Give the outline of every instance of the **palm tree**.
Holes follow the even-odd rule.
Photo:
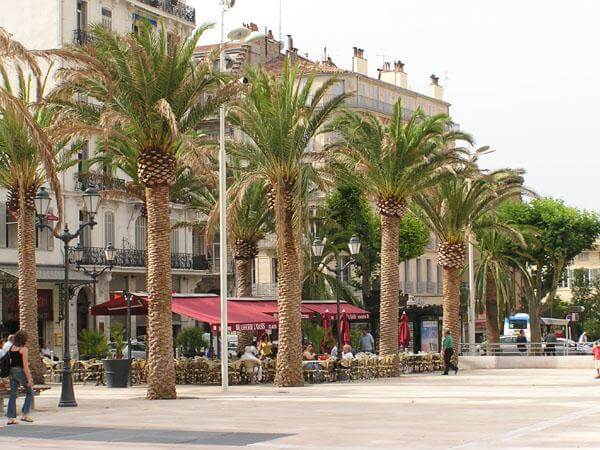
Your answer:
[[[279,340],[275,386],[303,386],[301,338],[301,279],[297,229],[294,225],[295,210],[298,204],[297,193],[302,191],[302,184],[306,168],[307,149],[310,139],[314,137],[344,100],[344,95],[336,96],[327,102],[323,97],[336,80],[332,78],[318,87],[313,87],[314,75],[306,76],[286,60],[281,77],[275,77],[260,67],[248,71],[248,91],[243,100],[233,106],[229,120],[244,132],[248,139],[235,148],[234,153],[238,159],[249,163],[245,173],[245,181],[238,186],[241,190],[259,180],[267,184],[271,201],[274,208],[278,272]]]
[[[523,236],[520,232],[506,225],[500,229],[490,229],[485,223],[481,230],[476,223],[473,227],[476,247],[479,253],[479,257],[476,262],[475,273],[475,285],[477,298],[483,302],[486,315],[486,339],[488,343],[488,352],[494,353],[494,344],[499,343],[500,332],[499,311],[506,311],[510,307],[514,306],[515,296],[515,279],[518,277],[526,281],[530,278],[526,268],[512,250],[511,242],[515,241],[524,246]]]
[[[482,230],[504,229],[503,225],[495,221],[486,219],[503,201],[518,199],[526,191],[523,187],[523,178],[520,172],[509,170],[497,170],[486,175],[474,172],[471,168],[461,173],[447,175],[441,178],[436,185],[417,195],[413,199],[415,206],[414,211],[428,227],[436,234],[440,241],[438,248],[438,263],[443,269],[443,327],[450,330],[454,339],[454,354],[457,358],[460,332],[460,299],[461,271],[465,264],[467,233],[470,224],[477,223],[481,234]]]
[[[403,113],[399,100],[394,106],[393,113],[388,123],[382,124],[378,118],[371,114],[360,114],[352,112],[344,112],[335,120],[331,129],[340,134],[340,141],[332,145],[334,166],[341,169],[340,179],[356,179],[360,188],[374,200],[381,219],[381,288],[380,311],[380,352],[384,355],[396,354],[399,312],[399,242],[400,220],[405,212],[407,203],[412,197],[433,184],[438,177],[457,156],[459,152],[448,143],[455,140],[470,140],[469,135],[456,131],[448,131],[451,126],[451,119],[445,115],[426,117],[420,110],[414,113],[407,122],[403,123]]]
[[[62,107],[61,125],[57,131],[63,136],[100,136],[106,149],[112,140],[129,149],[115,164],[125,166],[135,161],[139,182],[144,188],[148,214],[147,248],[148,256],[147,285],[149,296],[148,331],[148,399],[176,398],[174,364],[172,356],[173,343],[172,328],[169,200],[171,188],[175,182],[178,167],[192,165],[197,147],[202,144],[202,134],[197,130],[205,120],[215,114],[219,106],[233,96],[238,88],[214,72],[211,61],[196,63],[191,59],[199,38],[210,25],[202,25],[187,39],[169,34],[164,26],[154,27],[148,22],[142,22],[136,32],[123,36],[97,26],[92,28],[93,44],[49,51],[48,55],[60,58],[67,63],[59,72],[60,81],[53,94],[54,101]],[[90,102],[73,102],[76,94],[88,96]]]
[[[34,199],[39,188],[49,179],[54,191],[60,196],[60,186],[57,181],[56,172],[65,169],[70,152],[63,152],[64,162],[58,163],[58,156],[67,142],[60,143],[52,147],[52,154],[49,158],[45,150],[39,151],[49,143],[45,130],[53,121],[55,111],[42,105],[44,90],[44,80],[34,72],[28,76],[22,70],[18,70],[14,87],[10,80],[5,66],[0,64],[0,91],[4,97],[12,96],[11,100],[0,107],[0,185],[7,190],[7,207],[17,218],[18,254],[18,290],[20,327],[27,332],[31,345],[29,360],[34,382],[40,384],[44,382],[44,369],[37,344],[39,339],[36,265],[35,208]],[[33,133],[30,124],[35,128]]]

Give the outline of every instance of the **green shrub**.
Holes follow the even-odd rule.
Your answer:
[[[189,357],[195,356],[201,353],[203,347],[207,347],[210,343],[205,342],[203,338],[204,331],[200,328],[185,328],[177,336],[175,340],[175,345],[182,348],[184,356]]]
[[[78,345],[79,349],[79,354],[81,359],[89,359],[94,358],[99,359],[108,357],[109,351],[108,341],[102,332],[84,329],[80,332]]]
[[[115,347],[115,356],[114,354],[115,359],[123,359],[123,354],[124,348],[126,344],[125,337],[125,332],[124,328],[122,324],[116,323],[118,324],[113,325],[110,330],[112,342],[114,343]]]

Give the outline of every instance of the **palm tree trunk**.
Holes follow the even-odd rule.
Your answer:
[[[488,354],[494,354],[496,349],[494,344],[498,344],[500,335],[498,320],[498,314],[497,295],[496,286],[492,277],[488,275],[486,279],[486,297],[485,301],[486,313],[486,337],[488,345]]]
[[[301,295],[300,262],[298,258],[297,243],[293,223],[292,196],[291,189],[277,183],[275,199],[276,242],[278,262],[278,305],[279,309],[278,322],[278,347],[276,371],[274,385],[284,387],[303,385],[301,334]]]
[[[454,267],[444,267],[442,275],[443,277],[443,330],[449,329],[453,338],[453,362],[457,362],[458,356],[459,342],[461,333],[460,318],[460,287],[461,281],[460,268]]]
[[[147,245],[148,260],[147,265],[148,319],[148,373],[147,378],[148,384],[147,399],[171,399],[176,398],[174,358],[173,357],[173,339],[171,297],[172,282],[171,273],[170,226],[169,213],[169,186],[158,186],[146,189],[146,196],[148,208]]]
[[[538,273],[534,277],[534,281],[536,284],[535,292],[530,293],[529,298],[529,310],[531,334],[530,343],[534,343],[539,344],[542,340],[540,321],[540,310],[542,298],[542,281]],[[530,352],[535,353],[541,352],[540,348],[532,347]],[[541,265],[537,266],[541,268]]]
[[[244,258],[236,258],[235,261],[235,268],[236,288],[237,296],[241,298],[250,297],[253,295],[252,288],[252,260]]]
[[[235,268],[236,288],[237,296],[243,298],[252,297],[253,294],[252,289],[252,260],[245,258],[237,258],[235,261]],[[245,347],[251,344],[255,333],[248,331],[242,331],[237,333],[238,335],[238,351],[243,351]]]
[[[381,289],[380,312],[380,355],[395,355],[398,351],[399,301],[399,256],[398,258],[399,244],[400,218],[395,216],[390,216],[381,214]]]
[[[20,202],[17,226],[18,240],[18,281],[19,315],[20,328],[26,332],[28,337],[29,360],[28,360],[32,375],[35,384],[44,384],[44,375],[45,371],[39,350],[38,313],[36,264],[35,228],[34,219],[35,211]]]

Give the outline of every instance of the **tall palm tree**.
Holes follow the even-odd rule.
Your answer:
[[[171,187],[175,181],[178,167],[189,165],[203,136],[197,130],[205,120],[215,114],[219,106],[233,95],[237,89],[232,83],[223,83],[223,78],[214,72],[211,61],[193,63],[192,56],[199,39],[209,25],[200,26],[188,39],[169,34],[164,26],[155,27],[143,20],[136,32],[123,36],[98,26],[92,28],[93,44],[49,51],[48,55],[60,58],[68,63],[59,71],[60,82],[54,92],[54,101],[62,107],[62,121],[58,132],[63,136],[99,136],[107,148],[111,139],[130,149],[130,155],[114,163],[125,165],[136,159],[139,182],[144,186],[148,212],[147,241],[148,262],[147,283],[149,296],[148,331],[148,399],[176,398],[172,331],[169,200]],[[76,94],[88,96],[90,102],[73,102]]]
[[[277,78],[261,68],[249,69],[247,76],[249,81],[247,93],[241,101],[233,106],[229,120],[244,132],[248,139],[236,148],[234,153],[240,160],[249,162],[240,190],[259,180],[267,184],[274,209],[278,272],[279,343],[275,386],[303,386],[301,339],[301,279],[297,229],[294,225],[294,211],[297,205],[296,193],[300,191],[307,163],[307,147],[311,138],[316,135],[344,100],[344,95],[336,96],[326,102],[324,96],[336,80],[331,78],[318,87],[313,85],[314,75],[306,76],[286,60],[282,75]]]
[[[438,263],[443,269],[443,327],[450,330],[454,339],[454,354],[457,358],[460,332],[460,299],[461,271],[464,267],[466,254],[467,231],[471,224],[477,223],[481,233],[484,229],[503,229],[503,224],[485,218],[494,212],[502,202],[519,198],[526,191],[523,187],[523,178],[520,172],[509,170],[500,170],[484,175],[469,168],[465,172],[447,175],[440,179],[436,185],[413,197],[415,212],[430,229],[436,234],[440,241],[438,248]]]
[[[412,115],[407,122],[403,122],[403,112],[399,100],[394,106],[393,113],[388,123],[382,124],[375,115],[344,112],[335,120],[331,129],[339,133],[341,139],[331,147],[334,166],[341,168],[341,179],[357,179],[358,184],[376,203],[376,207],[381,219],[381,283],[380,316],[380,352],[384,355],[396,354],[398,349],[399,291],[399,276],[398,263],[400,220],[405,212],[407,203],[412,197],[433,184],[437,179],[457,157],[459,151],[448,143],[457,140],[470,140],[469,135],[456,131],[449,131],[452,122],[447,115],[426,116],[419,110]]]
[[[0,63],[0,92],[5,96],[12,96],[12,100],[0,106],[0,185],[7,190],[7,207],[17,218],[18,256],[18,290],[20,327],[27,332],[29,339],[33,344],[29,353],[29,361],[35,383],[43,383],[44,370],[37,344],[39,339],[36,264],[36,232],[35,223],[36,213],[34,199],[38,190],[48,179],[55,192],[60,196],[60,186],[57,181],[56,172],[67,167],[67,163],[59,163],[59,156],[66,142],[53,146],[50,158],[45,150],[39,151],[49,143],[45,130],[53,121],[55,111],[42,105],[44,90],[44,78],[40,79],[35,71],[27,75],[18,67],[15,86],[11,83],[5,66]],[[68,158],[71,152],[64,152],[61,157]],[[34,134],[29,123],[36,129]],[[40,136],[45,142],[40,141]]]

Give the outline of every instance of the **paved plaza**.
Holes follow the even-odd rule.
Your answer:
[[[155,448],[278,449],[547,449],[600,448],[600,381],[592,379],[592,370],[538,370],[480,370],[459,372],[458,376],[443,377],[438,374],[410,375],[399,378],[334,384],[311,385],[303,388],[281,389],[270,386],[237,386],[222,394],[218,386],[178,386],[179,400],[173,401],[146,401],[142,387],[120,390],[91,386],[76,386],[79,408],[57,408],[59,386],[37,398],[36,423],[6,427],[3,420],[0,430],[0,449],[25,448],[112,448],[127,449]]]

